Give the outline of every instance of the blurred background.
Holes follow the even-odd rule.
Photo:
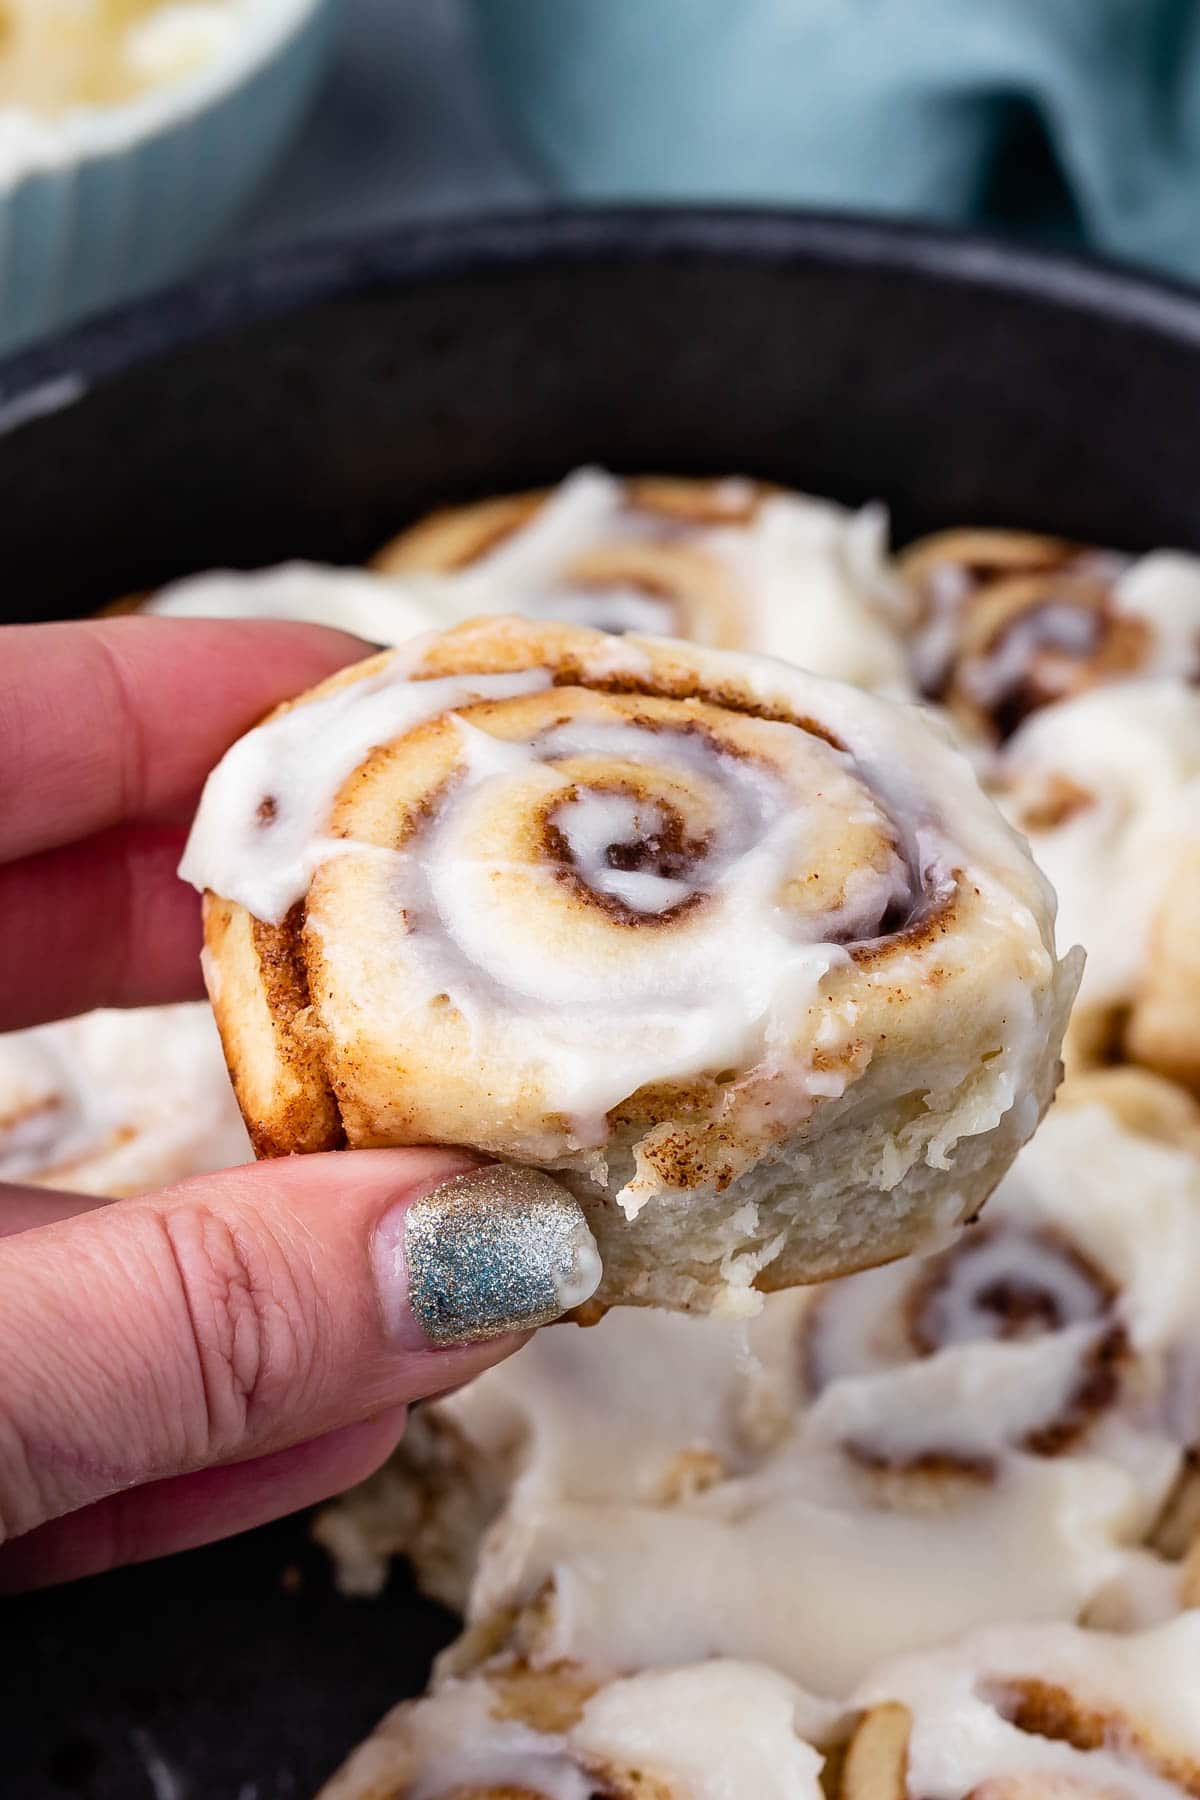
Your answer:
[[[1200,277],[1200,0],[0,0],[0,350],[14,348],[212,261],[249,248],[429,219],[557,202],[686,201],[833,208],[976,226],[1059,247],[1082,248],[1187,278]],[[142,59],[244,35],[243,50],[215,56],[193,83],[166,81],[130,114],[72,103],[53,117],[13,102],[12,42],[64,31],[108,11]]]
[[[331,71],[300,141],[231,242],[246,244],[422,217],[558,199],[689,198],[860,209],[987,226],[1193,276],[1200,274],[1200,8],[1191,0],[347,0]]]

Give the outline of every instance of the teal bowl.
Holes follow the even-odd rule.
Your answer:
[[[156,288],[188,271],[248,199],[296,130],[327,60],[340,0],[248,0],[235,39],[198,75],[117,106],[76,109],[54,121],[0,108],[0,354],[18,348],[67,325]]]

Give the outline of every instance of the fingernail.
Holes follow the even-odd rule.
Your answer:
[[[549,1323],[593,1295],[602,1274],[599,1252],[580,1205],[562,1185],[539,1171],[500,1164],[466,1172],[386,1216],[375,1237],[375,1264],[385,1311],[395,1334],[406,1347],[462,1345],[479,1342]]]

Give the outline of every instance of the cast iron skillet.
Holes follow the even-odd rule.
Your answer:
[[[1167,542],[1200,549],[1200,298],[1120,273],[897,226],[780,215],[649,212],[507,219],[273,256],[146,304],[0,369],[0,617],[35,620],[89,609],[131,589],[212,564],[251,565],[297,554],[354,561],[421,509],[445,499],[545,481],[588,459],[619,469],[757,474],[849,500],[886,496],[901,537],[949,522],[1018,523],[1134,548]],[[278,1800],[308,1794],[393,1700],[416,1689],[452,1622],[416,1596],[402,1571],[379,1603],[340,1600],[296,1520],[226,1545],[0,1607],[0,1791],[16,1800]]]

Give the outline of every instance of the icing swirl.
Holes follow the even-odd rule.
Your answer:
[[[955,1647],[897,1661],[872,1674],[853,1698],[864,1713],[849,1746],[841,1788],[843,1800],[958,1800],[965,1794],[1008,1800],[1033,1800],[1046,1794],[1128,1796],[1130,1800],[1172,1800],[1200,1794],[1200,1718],[1194,1701],[1200,1678],[1200,1618],[1193,1612],[1154,1629],[1122,1636],[1060,1625],[982,1632]]]
[[[1170,675],[1190,681],[1200,675],[1200,562],[1177,553],[1159,552],[1137,561],[1055,539],[1002,531],[950,531],[917,543],[901,556],[901,566],[916,598],[922,620],[914,637],[914,664],[925,696],[946,703],[968,729],[993,741],[1007,740],[1032,713],[1098,686],[1135,677]]]
[[[0,1180],[63,1187],[88,1194],[118,1197],[247,1160],[251,1151],[233,1097],[208,1008],[199,1004],[116,1012],[103,1011],[31,1030],[0,1035]]]
[[[549,493],[514,495],[436,514],[384,547],[373,566],[455,617],[512,612],[609,631],[667,634],[709,645],[768,653],[868,688],[903,695],[911,694],[900,633],[908,612],[906,593],[887,563],[887,516],[878,505],[853,514],[835,505],[740,479],[705,481],[653,478],[620,480],[597,469],[581,469]]]
[[[217,1008],[256,1140],[265,1149],[446,1140],[576,1172],[634,1216],[668,1191],[711,1200],[714,1232],[739,1210],[720,1198],[866,1080],[881,1097],[880,1140],[855,1191],[900,1190],[910,1171],[926,1220],[940,1230],[969,1205],[994,1133],[1007,1146],[1031,1130],[1054,1067],[1048,1041],[1074,973],[1056,969],[1042,883],[956,756],[913,714],[778,665],[672,643],[487,619],[349,670],[240,741],[210,779],[181,872],[209,894],[208,945]],[[221,996],[263,984],[272,1021],[261,1101],[247,1096],[245,1022]],[[773,1221],[760,1194],[744,1217],[755,1256],[774,1263],[786,1245],[796,1177],[784,1167],[771,1179],[784,1213]],[[972,1021],[947,1060],[932,1021],[950,993]],[[280,1082],[312,1075],[301,1142]],[[943,1101],[913,1117],[909,1096],[921,1083],[924,1056]],[[702,1257],[729,1273],[734,1243]],[[960,1129],[954,1101],[960,1084],[972,1088]],[[908,1231],[906,1207],[891,1204],[894,1229]],[[958,1138],[981,1139],[954,1161]],[[859,1247],[856,1263],[888,1252]]]

